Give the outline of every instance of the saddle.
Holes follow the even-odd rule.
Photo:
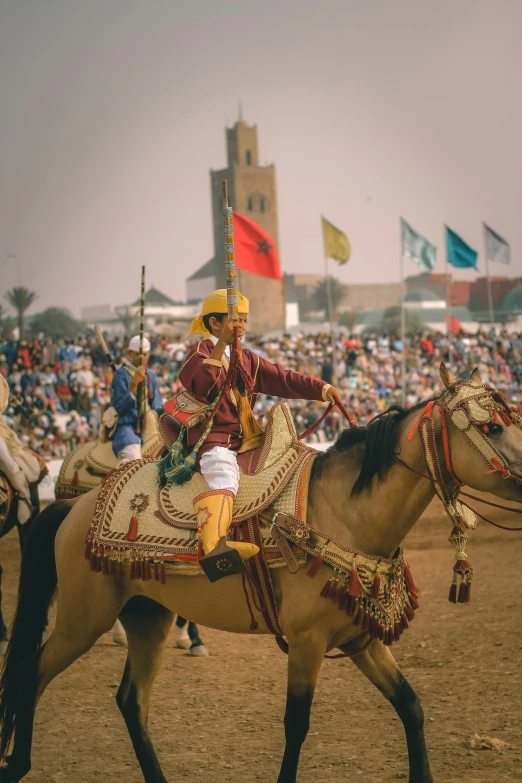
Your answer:
[[[57,499],[70,499],[86,493],[100,485],[107,474],[118,466],[118,459],[113,451],[111,441],[98,440],[83,445],[68,454],[63,463],[56,484],[55,494]],[[164,449],[163,441],[160,431],[158,417],[155,411],[150,410],[146,413],[144,439],[142,454],[146,457],[159,457]]]
[[[196,518],[193,506],[194,497],[209,489],[202,475],[196,472],[188,483],[181,487],[171,484],[160,486],[156,460],[146,459],[126,463],[109,475],[99,496],[92,524],[87,539],[87,552],[107,562],[103,570],[109,573],[112,567],[128,562],[144,578],[144,562],[176,566],[176,573],[200,574]],[[298,441],[288,403],[276,403],[271,410],[262,445],[254,451],[239,455],[240,481],[233,512],[234,535],[240,538],[248,534],[248,526],[253,518],[278,512],[305,519],[309,475],[317,452]],[[280,550],[267,527],[263,531],[263,548],[270,565],[285,565]]]

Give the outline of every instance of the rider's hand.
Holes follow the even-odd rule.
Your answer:
[[[239,339],[244,335],[244,324],[240,321],[235,321],[227,317],[221,322],[222,328],[218,340],[226,345],[232,344],[234,337],[234,329],[239,328]]]
[[[331,386],[326,393],[326,399],[334,405],[339,401],[342,401],[341,392],[335,387]]]
[[[138,368],[137,369],[132,378],[130,384],[129,389],[131,393],[135,393],[139,384],[145,380],[147,374],[145,365]]]

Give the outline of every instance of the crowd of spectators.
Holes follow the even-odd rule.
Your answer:
[[[434,395],[440,386],[438,366],[442,360],[447,361],[451,350],[452,368],[459,376],[467,376],[477,365],[483,378],[504,391],[513,404],[520,404],[522,377],[522,336],[505,332],[493,336],[486,332],[474,335],[459,334],[453,339],[451,349],[446,335],[425,332],[407,336],[404,347],[397,337],[378,334],[339,336],[333,342],[329,334],[284,336],[277,338],[249,337],[248,347],[273,362],[336,384],[342,391],[345,404],[362,425],[393,404],[403,404],[403,376],[405,381],[407,407]],[[0,370],[10,385],[13,402],[8,412],[9,422],[25,443],[46,458],[63,457],[72,449],[97,436],[101,406],[109,401],[112,371],[95,337],[81,336],[74,340],[56,340],[43,336],[31,341],[0,340]],[[157,373],[163,398],[168,399],[179,387],[178,374],[188,347],[186,343],[153,336],[149,364]],[[322,403],[291,401],[291,406],[298,432],[303,432],[321,415]],[[326,419],[313,437],[319,440],[333,440],[343,426],[339,413],[335,413]],[[109,339],[109,348],[116,363],[121,362],[128,342],[122,338]],[[256,413],[263,424],[273,400],[261,397],[256,404]]]

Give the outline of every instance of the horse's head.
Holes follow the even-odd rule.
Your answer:
[[[483,382],[476,368],[467,381],[458,381],[442,363],[440,370],[441,377],[446,387],[440,398],[439,403],[446,416],[451,464],[455,475],[465,484],[475,489],[489,492],[508,500],[522,502],[522,418],[517,412],[512,410],[499,392]]]

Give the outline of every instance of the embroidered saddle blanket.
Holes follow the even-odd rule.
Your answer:
[[[87,541],[88,550],[116,563],[152,560],[172,564],[177,563],[186,573],[202,573],[198,565],[197,525],[192,499],[209,488],[202,475],[196,472],[188,483],[182,487],[171,484],[160,487],[156,460],[145,459],[126,463],[109,475],[100,494]],[[268,509],[305,519],[309,475],[317,452],[301,443],[297,438],[289,407],[286,403],[276,403],[271,410],[263,444],[260,449],[240,456],[240,484],[233,511],[233,524],[239,537],[243,535],[241,526]],[[284,564],[279,548],[267,528],[263,528],[263,547],[266,558],[276,564]]]
[[[100,485],[106,475],[118,466],[118,459],[114,453],[110,441],[104,442],[97,440],[83,445],[68,454],[63,463],[56,483],[55,494],[57,499],[70,499],[86,493]],[[159,428],[158,416],[155,411],[149,410],[146,416],[146,422],[142,452],[145,457],[160,457],[164,447],[163,441]]]

